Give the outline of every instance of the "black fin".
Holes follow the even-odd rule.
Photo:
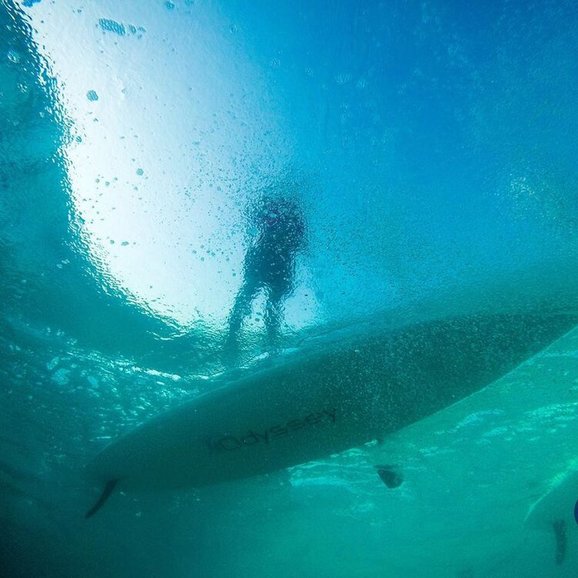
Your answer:
[[[85,515],[85,519],[87,519],[94,515],[105,503],[108,499],[114,490],[119,480],[117,479],[107,481],[102,493],[97,501],[94,505]]]
[[[567,525],[565,520],[559,519],[552,523],[556,541],[556,548],[555,559],[557,565],[561,565],[564,561],[566,556],[567,546]]]
[[[388,488],[393,489],[398,487],[404,482],[402,475],[398,472],[394,466],[390,465],[376,465],[375,467],[380,478]]]

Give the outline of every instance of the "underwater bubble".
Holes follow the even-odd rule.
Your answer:
[[[60,368],[53,373],[51,377],[52,381],[61,386],[68,385],[70,381],[71,370],[64,368]]]
[[[335,81],[338,85],[342,85],[347,84],[352,81],[352,75],[349,73],[338,73],[335,77]]]
[[[93,387],[98,387],[99,385],[99,380],[95,377],[91,375],[90,374],[87,378],[88,383]]]
[[[86,95],[89,101],[98,101],[99,99],[99,97],[95,90],[89,90]]]
[[[21,57],[19,53],[15,50],[14,49],[10,49],[7,54],[7,57],[9,61],[15,64],[16,64],[20,63],[21,59]]]
[[[126,30],[124,25],[120,23],[110,19],[101,18],[98,22],[99,27],[106,32],[111,32],[120,36],[124,36],[126,34]]]

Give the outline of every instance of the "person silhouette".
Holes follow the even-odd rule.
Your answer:
[[[264,319],[270,347],[277,347],[285,299],[292,293],[294,288],[295,262],[297,253],[304,248],[306,235],[303,214],[297,202],[291,199],[271,196],[264,196],[257,205],[251,217],[256,233],[246,253],[243,268],[243,281],[230,314],[227,347],[230,353],[235,353],[238,347],[239,332],[244,319],[250,313],[252,302],[260,291],[264,291],[266,295],[265,315]]]

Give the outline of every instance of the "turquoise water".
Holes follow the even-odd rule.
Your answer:
[[[509,280],[504,300],[515,303],[535,290],[534,303],[558,301],[561,311],[575,315],[577,196],[576,148],[577,14],[572,3],[552,0],[523,5],[495,1],[474,8],[458,2],[241,2],[160,1],[82,4],[0,0],[0,347],[2,380],[0,410],[0,574],[8,576],[326,577],[389,577],[574,576],[578,574],[578,530],[565,503],[577,500],[577,336],[573,332],[486,389],[373,445],[263,476],[197,490],[116,494],[95,518],[83,519],[101,489],[85,476],[84,467],[108,442],[159,412],[241,375],[250,375],[275,355],[277,365],[307,346],[322,350],[341,329],[381,312],[444,297],[450,311],[465,287],[487,308],[498,304],[487,297],[496,280]],[[238,356],[224,351],[229,315],[245,275],[244,254],[258,236],[254,215],[262,194],[281,191],[295,199],[306,221],[306,244],[296,253],[291,295],[282,303],[281,343],[267,342],[266,294],[256,295],[240,332]],[[375,463],[397,464],[405,483],[390,491],[375,476]],[[565,561],[558,565],[551,519],[568,518]],[[542,498],[546,513],[526,520],[530,507]]]

